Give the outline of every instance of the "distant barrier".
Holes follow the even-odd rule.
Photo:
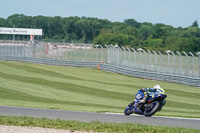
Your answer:
[[[193,86],[198,87],[200,87],[200,78],[192,78],[183,76],[171,75],[162,73],[152,72],[143,71],[135,70],[117,66],[116,65],[108,64],[100,62],[95,62],[77,61],[68,61],[52,59],[39,58],[31,57],[20,57],[6,56],[2,56],[1,55],[0,60],[15,61],[17,61],[29,63],[44,64],[48,65],[65,66],[79,67],[96,68],[100,70],[104,70],[104,71],[117,73],[129,76],[147,79],[170,82],[176,83]]]
[[[43,58],[27,57],[20,57],[6,56],[2,56],[1,55],[0,60],[13,61],[17,61],[29,63],[44,64],[49,65],[64,66],[80,67],[95,68],[97,68],[97,64],[101,62],[94,62],[78,61],[66,61],[62,60],[50,59]]]
[[[112,46],[105,46],[108,48],[104,48],[101,46],[94,48],[90,46],[82,44],[76,45],[63,45],[57,46],[46,44],[8,44],[2,43],[0,46],[0,60],[17,61],[32,63],[52,65],[62,66],[83,67],[95,68],[106,71],[127,75],[129,76],[155,80],[164,81],[200,87],[200,55],[196,56],[191,53],[188,54],[184,52],[185,56],[183,56],[178,52],[178,56],[170,51],[170,55],[166,50],[167,56],[166,54],[162,54],[158,51],[159,55],[154,50],[152,54],[151,50],[147,52],[141,49],[139,50],[132,49],[132,51],[128,48],[120,48]]]
[[[102,70],[110,72],[118,73],[121,74],[133,77],[136,77],[141,78],[154,80],[163,81],[169,82],[182,84],[187,85],[198,87],[200,87],[200,78],[192,78],[184,76],[174,75],[173,75],[162,73],[153,72],[141,71],[125,68],[110,64],[100,64],[99,69]]]

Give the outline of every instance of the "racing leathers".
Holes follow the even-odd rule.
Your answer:
[[[140,89],[141,93],[142,91],[144,95],[143,99],[140,100],[139,103],[146,103],[146,101],[149,95],[149,92],[156,92],[157,90],[158,89],[147,88],[144,88]]]

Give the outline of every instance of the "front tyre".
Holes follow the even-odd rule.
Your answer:
[[[135,103],[130,103],[126,108],[124,112],[125,115],[129,115],[133,113],[134,108],[133,105]]]
[[[151,104],[146,107],[144,111],[144,115],[147,117],[150,117],[156,113],[160,107],[160,102],[156,101],[153,101]]]

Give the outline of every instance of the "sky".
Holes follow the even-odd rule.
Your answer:
[[[154,24],[158,23],[162,23],[167,25],[171,25],[175,27],[186,27],[191,26],[196,19],[200,27],[200,0],[0,0],[1,5],[0,12],[0,18],[5,18],[5,19],[11,15],[16,14],[23,14],[27,16],[36,16],[40,15],[47,16],[53,16],[51,17],[57,16],[66,17],[75,16],[84,17],[82,16],[89,17],[93,17],[101,19],[106,19],[112,22],[122,22],[126,19],[134,19],[140,23],[145,22],[149,22]]]

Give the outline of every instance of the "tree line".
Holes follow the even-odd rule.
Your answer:
[[[0,27],[5,27],[28,28],[34,28],[43,29],[43,34],[42,38],[37,38],[46,41],[55,41],[70,42],[91,43],[96,44],[104,46],[105,44],[109,45],[110,44],[117,45],[121,47],[130,47],[147,49],[152,50],[152,49],[162,51],[169,50],[173,51],[200,52],[200,29],[197,20],[196,20],[189,26],[185,28],[180,27],[176,28],[172,26],[160,23],[154,24],[148,22],[144,22],[140,23],[134,19],[125,19],[124,22],[112,22],[108,20],[104,19],[93,18],[87,17],[79,17],[75,16],[71,17],[61,17],[57,16],[53,17],[43,16],[28,16],[21,14],[14,14],[5,19],[0,17]],[[0,39],[12,39],[12,35],[0,35]],[[28,39],[28,36],[16,36],[17,39]]]

